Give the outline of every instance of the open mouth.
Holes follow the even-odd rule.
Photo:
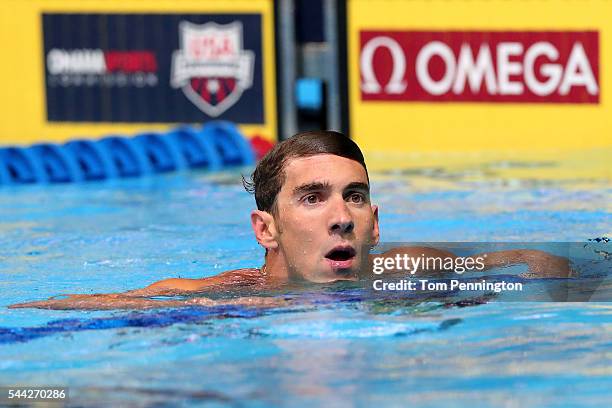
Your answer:
[[[326,258],[334,262],[342,262],[349,261],[356,256],[356,251],[352,247],[348,246],[340,246],[334,248],[325,255]]]

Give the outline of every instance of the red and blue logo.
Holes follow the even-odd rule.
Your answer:
[[[188,99],[203,112],[212,117],[217,117],[238,101],[244,90],[252,87],[255,56],[252,51],[243,49],[243,28],[241,22],[235,22],[223,25],[212,22],[200,25],[185,21],[179,24],[180,49],[174,52],[172,62],[171,87],[180,88]]]

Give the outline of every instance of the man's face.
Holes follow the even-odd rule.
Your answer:
[[[377,207],[370,204],[369,187],[365,170],[358,162],[342,157],[329,154],[321,154],[309,157],[289,159],[284,167],[285,181],[277,197],[277,214],[274,218],[279,255],[283,257],[290,276],[303,278],[315,282],[326,282],[343,279],[356,279],[358,271],[366,265],[370,245],[378,243],[379,233]]]

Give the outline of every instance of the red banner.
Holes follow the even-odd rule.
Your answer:
[[[593,31],[360,31],[360,55],[361,99],[367,101],[492,102],[567,103],[599,103],[600,93],[599,70],[599,32]]]

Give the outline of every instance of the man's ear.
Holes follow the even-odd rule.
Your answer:
[[[256,239],[260,245],[267,249],[275,249],[278,247],[277,234],[278,236],[274,218],[269,212],[258,210],[254,210],[251,214],[251,220],[252,226]]]
[[[376,246],[379,242],[380,237],[379,226],[378,206],[376,205],[372,205],[373,216],[374,218],[372,234],[372,244]]]

